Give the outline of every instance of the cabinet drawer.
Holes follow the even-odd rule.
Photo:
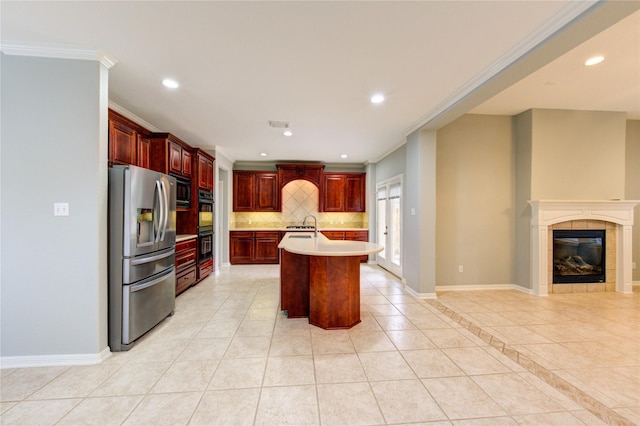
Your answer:
[[[255,238],[279,239],[279,231],[256,231],[254,234]]]
[[[231,231],[230,233],[230,237],[241,238],[253,238],[254,236],[254,232],[252,231]]]
[[[346,231],[345,234],[345,239],[347,240],[358,241],[362,241],[367,242],[368,240],[368,231]]]
[[[197,239],[192,239],[190,240],[182,241],[176,244],[175,265],[176,269],[176,273],[179,274],[191,266],[196,264],[197,252]]]
[[[183,251],[176,254],[175,263],[176,268],[179,269],[189,265],[190,264],[196,264],[196,249],[191,249],[193,250]]]
[[[209,259],[198,266],[199,274],[199,279],[203,279],[205,278],[213,272],[213,259]]]
[[[196,266],[195,265],[176,276],[176,295],[182,292],[195,283],[197,277],[196,270]]]
[[[181,241],[181,242],[176,243],[176,253],[178,253],[183,250],[186,250],[191,249],[195,250],[197,246],[197,240],[198,239],[194,238],[193,239]]]
[[[325,235],[328,239],[333,240],[344,240],[345,238],[345,232],[341,231],[321,231],[323,235]]]

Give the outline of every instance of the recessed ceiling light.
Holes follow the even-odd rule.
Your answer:
[[[348,157],[348,155],[346,154],[341,154],[341,158],[344,159]]]
[[[163,85],[168,88],[174,89],[179,87],[179,86],[178,82],[172,79],[164,79],[162,82]]]
[[[261,155],[259,156],[266,157],[267,155],[267,153],[263,152],[259,154]]]
[[[591,58],[584,62],[585,66],[592,66],[601,63],[604,59],[604,57],[602,56],[595,56]]]
[[[370,100],[372,103],[377,104],[382,103],[385,99],[384,95],[380,94],[376,94],[372,96]]]
[[[283,133],[284,136],[292,136],[293,134],[291,130],[285,130]]]

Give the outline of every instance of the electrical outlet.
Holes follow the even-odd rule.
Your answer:
[[[463,265],[459,265],[458,269],[461,274],[463,271]]]
[[[54,203],[54,216],[69,216],[69,203]]]
[[[632,262],[632,269],[636,269],[636,262]]]

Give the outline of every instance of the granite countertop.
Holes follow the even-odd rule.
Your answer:
[[[278,247],[291,253],[314,256],[357,256],[380,252],[385,248],[381,245],[376,243],[356,241],[334,240],[330,240],[319,232],[316,236],[314,232],[287,232]]]
[[[177,235],[176,236],[176,243],[192,239],[196,239],[197,238],[197,234],[179,234]]]

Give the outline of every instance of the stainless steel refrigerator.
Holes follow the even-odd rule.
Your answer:
[[[150,330],[166,317],[173,314],[175,303],[175,267],[176,205],[175,178],[161,173],[133,166],[115,166],[109,170],[109,346],[112,351],[123,351],[131,348],[135,340]]]

